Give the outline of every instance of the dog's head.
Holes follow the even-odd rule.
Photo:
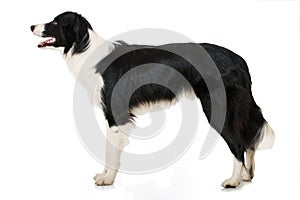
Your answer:
[[[30,27],[32,32],[36,35],[47,39],[43,41],[37,46],[40,48],[58,48],[62,47],[64,54],[68,53],[72,47],[72,54],[80,53],[85,51],[89,45],[89,34],[88,29],[92,30],[92,28],[88,21],[85,18],[78,14],[73,12],[66,12],[61,14],[54,18],[54,20],[48,23],[43,24],[33,25]]]

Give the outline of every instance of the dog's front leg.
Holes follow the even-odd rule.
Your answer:
[[[120,158],[122,151],[127,144],[129,143],[128,140],[128,134],[129,130],[125,130],[125,126],[119,127],[115,126],[114,126],[107,128],[106,152],[106,164],[104,170],[101,174],[97,174],[94,178],[95,182],[96,185],[100,186],[111,185],[113,184],[120,166]]]

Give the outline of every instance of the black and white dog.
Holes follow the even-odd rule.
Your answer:
[[[103,110],[108,123],[107,138],[112,144],[118,147],[118,152],[112,149],[111,145],[106,146],[106,164],[104,172],[95,176],[96,185],[111,185],[114,181],[120,165],[120,155],[124,146],[129,142],[124,130],[130,129],[137,110],[144,106],[148,107],[158,103],[173,102],[182,93],[188,92],[200,99],[205,114],[209,121],[211,117],[211,99],[210,92],[203,78],[190,63],[178,55],[161,49],[157,46],[130,45],[124,42],[108,42],[95,33],[87,20],[79,14],[72,12],[66,12],[56,16],[52,22],[30,26],[31,30],[35,35],[47,38],[37,46],[43,48],[57,49],[61,52],[74,76],[77,77],[86,59],[101,45],[103,50],[101,54],[97,55],[97,61],[89,73],[96,74],[99,78],[95,94],[96,104]],[[250,181],[254,175],[254,155],[256,150],[262,148],[272,148],[275,136],[273,131],[264,118],[260,109],[255,102],[251,90],[251,80],[247,64],[241,57],[229,50],[212,44],[181,43],[183,44],[169,44],[180,48],[198,46],[206,50],[216,65],[223,80],[226,93],[226,118],[222,129],[216,129],[226,142],[234,156],[234,168],[232,177],[223,182],[222,186],[226,188],[237,187],[243,181]],[[163,72],[159,64],[167,65],[184,76],[190,86],[177,84],[174,92],[163,86],[152,83],[145,84],[137,89],[132,94],[126,108],[122,108],[117,116],[113,116],[111,104],[112,93],[116,84],[124,74],[135,67],[146,63],[152,63],[152,67],[147,68],[143,73],[135,72],[128,78],[128,84],[136,81],[141,82],[148,74],[155,74],[162,79],[177,83],[176,76],[172,73],[158,74]],[[105,71],[101,69],[101,62],[115,55],[119,50],[130,50],[109,64]],[[128,92],[125,84],[118,95],[121,101]],[[210,123],[214,129],[214,124]]]

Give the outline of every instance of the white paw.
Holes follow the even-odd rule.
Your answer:
[[[243,181],[248,181],[248,182],[252,180],[253,178],[253,172],[251,176],[250,171],[245,168],[243,168]]]
[[[95,181],[100,178],[105,176],[105,175],[104,171],[103,173],[97,173],[93,178]]]
[[[112,170],[104,170],[104,172],[100,174],[96,174],[94,177],[95,183],[97,186],[108,186],[113,184],[116,176],[116,171]]]
[[[243,181],[248,181],[248,182],[252,180],[252,177],[249,173],[245,172],[243,174]]]
[[[230,178],[224,181],[221,185],[225,188],[235,188],[239,186],[241,182],[241,179],[240,178],[236,178],[232,177],[233,178]]]

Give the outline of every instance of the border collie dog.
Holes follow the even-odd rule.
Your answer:
[[[271,148],[275,138],[274,132],[262,115],[261,110],[254,100],[251,89],[251,80],[247,64],[240,56],[225,48],[210,44],[182,43],[174,45],[178,48],[195,45],[204,49],[215,63],[223,81],[226,94],[226,111],[223,129],[217,129],[210,120],[212,108],[210,92],[203,78],[199,73],[188,61],[173,53],[161,50],[158,46],[131,45],[124,42],[108,42],[95,33],[89,22],[79,14],[72,12],[66,12],[55,17],[53,21],[43,24],[34,25],[30,27],[33,34],[47,39],[38,45],[39,48],[59,50],[65,59],[69,68],[76,78],[81,71],[84,61],[100,46],[104,47],[102,53],[97,56],[97,61],[89,73],[99,76],[97,87],[93,96],[96,100],[95,104],[102,109],[108,124],[107,133],[107,140],[114,145],[118,147],[118,151],[113,150],[107,141],[106,151],[106,164],[103,172],[94,177],[96,185],[100,186],[113,184],[120,165],[120,156],[123,149],[128,142],[128,138],[124,131],[126,127],[133,124],[133,118],[137,115],[136,111],[141,107],[168,102],[172,103],[180,93],[185,92],[193,93],[200,101],[204,112],[210,124],[222,137],[228,145],[230,150],[234,156],[233,176],[223,182],[222,186],[226,188],[235,188],[243,181],[251,181],[254,175],[254,157],[256,149]],[[126,108],[120,109],[124,111],[116,116],[112,114],[111,99],[114,88],[124,74],[135,67],[147,63],[152,63],[152,67],[150,67],[143,73],[133,71],[128,79],[128,83],[143,80],[147,73],[157,73],[157,78],[178,82],[172,72],[162,76],[159,64],[165,64],[181,74],[189,83],[191,87],[187,89],[186,85],[176,85],[176,91],[172,91],[158,84],[148,83],[135,90],[132,94]],[[129,51],[109,64],[106,70],[101,69],[101,62],[115,56],[121,48]],[[122,95],[129,93],[125,85],[119,95],[122,102]],[[175,44],[168,44],[166,46]]]

